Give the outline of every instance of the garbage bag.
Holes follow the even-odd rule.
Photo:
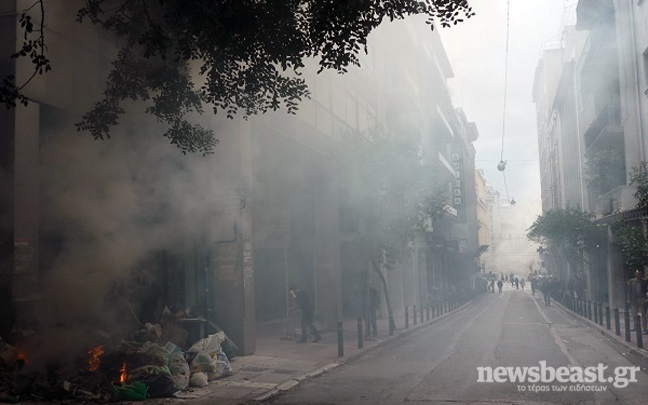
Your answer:
[[[225,334],[221,331],[200,340],[190,347],[190,351],[204,351],[210,354],[216,352],[221,351],[221,344],[225,339]]]
[[[145,375],[140,375],[136,381],[139,381],[146,384],[148,395],[152,398],[170,397],[180,390],[176,386],[175,382],[170,374],[149,374]]]
[[[172,396],[179,391],[168,367],[169,366],[145,366],[132,370],[128,380],[133,381],[139,381],[146,384],[148,395],[153,398],[162,397],[168,397]]]
[[[142,401],[147,399],[147,388],[146,384],[140,381],[133,381],[131,384],[113,385],[121,399],[127,400],[138,401]]]
[[[191,373],[203,372],[208,373],[212,371],[212,358],[210,354],[202,350],[198,350],[200,351],[193,352],[193,357],[191,361],[190,366]]]
[[[190,382],[191,386],[196,387],[206,387],[208,384],[208,377],[206,373],[200,372],[198,372],[191,375]]]
[[[209,380],[212,380],[220,378],[226,377],[232,374],[232,370],[231,365],[226,355],[223,351],[221,351],[216,353],[212,354],[211,370],[208,374]]]
[[[171,372],[172,376],[177,388],[182,391],[186,390],[189,384],[190,376],[191,372],[190,371],[189,365],[186,360],[183,353],[172,353],[169,358],[169,368]]]

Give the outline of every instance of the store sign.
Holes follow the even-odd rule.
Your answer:
[[[452,193],[453,207],[457,210],[458,218],[465,219],[465,199],[464,176],[462,160],[460,153],[453,153],[451,157],[452,165],[455,172],[455,178],[453,182],[453,189]]]

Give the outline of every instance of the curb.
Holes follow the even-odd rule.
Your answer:
[[[279,385],[275,388],[253,398],[251,401],[257,403],[267,401],[277,396],[282,393],[291,389],[308,379],[317,377],[336,368],[356,360],[373,350],[386,343],[401,337],[407,336],[422,328],[430,326],[466,308],[484,295],[480,295],[453,311],[443,315],[416,325],[411,326],[407,329],[403,329],[399,334],[391,335],[385,339],[378,341],[376,344],[350,356],[343,360],[330,363],[299,376],[293,378]]]

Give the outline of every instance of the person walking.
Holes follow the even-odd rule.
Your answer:
[[[635,277],[627,282],[627,292],[628,302],[631,308],[632,318],[635,323],[633,330],[636,330],[637,325],[636,320],[638,313],[641,312],[641,325],[643,334],[648,334],[648,320],[644,306],[646,302],[646,295],[648,291],[648,283],[643,277],[643,271],[639,270],[635,270]]]
[[[499,280],[497,284],[499,292],[500,295],[502,292],[503,284],[502,280]]]
[[[293,284],[289,288],[289,292],[301,310],[301,339],[297,342],[302,343],[306,343],[309,333],[309,328],[314,337],[313,343],[317,343],[321,340],[321,336],[313,323],[314,311],[314,306],[307,294]]]
[[[380,296],[377,289],[369,282],[368,291],[367,314],[368,316],[365,337],[369,337],[370,333],[370,329],[374,338],[378,336],[377,327],[377,318],[376,313],[380,306]]]

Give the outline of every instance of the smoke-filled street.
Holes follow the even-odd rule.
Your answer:
[[[555,305],[546,308],[541,294],[532,295],[530,291],[516,290],[507,285],[502,294],[489,294],[481,297],[456,314],[370,352],[358,361],[344,366],[330,373],[308,381],[272,401],[273,404],[398,404],[402,403],[415,404],[535,404],[548,403],[571,404],[607,404],[611,403],[644,404],[648,375],[612,347],[600,333],[588,327]],[[497,367],[529,368],[524,382],[512,382],[509,371],[499,377],[507,382],[477,382],[481,378],[487,380],[487,374],[480,376],[478,370],[483,365],[495,371],[493,378],[497,380]],[[565,370],[561,378],[569,382],[548,381],[552,369],[560,373]],[[534,383],[532,367],[542,367],[539,381]],[[582,376],[586,381],[588,377],[597,379],[592,383],[575,382]],[[599,382],[601,377],[609,382]]]

